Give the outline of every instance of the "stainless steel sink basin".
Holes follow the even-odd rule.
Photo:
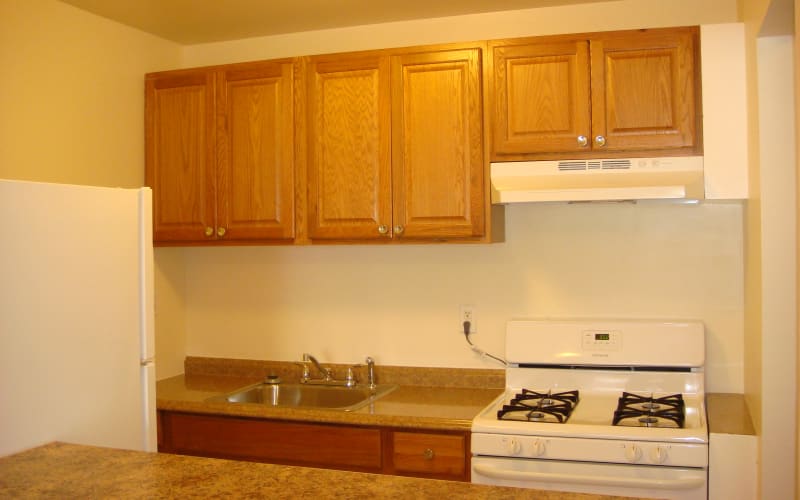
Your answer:
[[[365,386],[349,387],[302,384],[268,384],[260,383],[243,388],[226,395],[212,397],[209,401],[237,403],[253,403],[279,407],[295,407],[329,409],[333,409],[345,411],[353,411],[387,394],[396,388],[396,385],[378,385],[373,393]]]

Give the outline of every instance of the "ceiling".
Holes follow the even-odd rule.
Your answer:
[[[606,0],[223,0],[61,0],[66,3],[104,17],[181,44],[193,44],[296,32],[427,18],[596,2]]]

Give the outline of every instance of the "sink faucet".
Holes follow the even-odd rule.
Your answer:
[[[370,391],[374,391],[377,386],[375,382],[374,367],[374,360],[370,357],[366,357],[367,371],[367,381]]]
[[[323,367],[321,365],[315,357],[308,353],[303,353],[303,361],[312,363],[322,375],[325,381],[331,381],[332,377],[331,370]],[[305,381],[309,381],[306,377],[308,374],[304,372],[304,377]]]

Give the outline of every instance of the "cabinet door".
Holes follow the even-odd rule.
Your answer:
[[[460,238],[484,235],[484,172],[481,81],[481,48],[470,49],[396,55],[392,59],[392,165],[394,198],[393,233],[395,238]]]
[[[468,480],[468,453],[469,445],[467,436],[463,434],[452,434],[392,431],[387,449],[388,455],[385,471],[392,474],[455,480]]]
[[[593,139],[600,135],[606,139],[603,147],[595,139],[593,147],[598,150],[628,150],[690,148],[695,146],[696,127],[695,90],[696,79],[694,63],[697,30],[693,28],[660,30],[600,38],[591,42],[592,88],[592,121]]]
[[[218,187],[217,204],[219,237],[228,240],[269,239],[292,239],[294,235],[294,165],[293,62],[270,62],[231,66],[220,70],[218,77]]]
[[[509,154],[581,151],[588,149],[588,139],[591,133],[589,53],[589,43],[584,39],[492,47],[492,113],[493,159]],[[587,142],[582,142],[578,137],[585,137]]]
[[[215,203],[215,181],[214,134],[215,130],[213,74],[205,69],[150,76],[146,79],[146,184],[153,189],[154,241],[201,241],[207,239],[206,230],[213,230],[216,224]]]
[[[161,422],[163,426],[163,445],[158,448],[162,452],[242,460],[372,472],[381,472],[381,429],[294,422],[284,422],[233,417],[162,412]]]
[[[344,56],[312,57],[307,68],[308,86],[308,230],[310,239],[366,240],[388,238],[391,223],[390,105],[388,56]]]

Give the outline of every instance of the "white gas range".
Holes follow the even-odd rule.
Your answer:
[[[708,434],[705,406],[704,373],[704,329],[701,322],[619,320],[575,321],[515,320],[508,322],[506,342],[506,391],[472,421],[472,481],[478,483],[601,494],[676,499],[707,499]]]

